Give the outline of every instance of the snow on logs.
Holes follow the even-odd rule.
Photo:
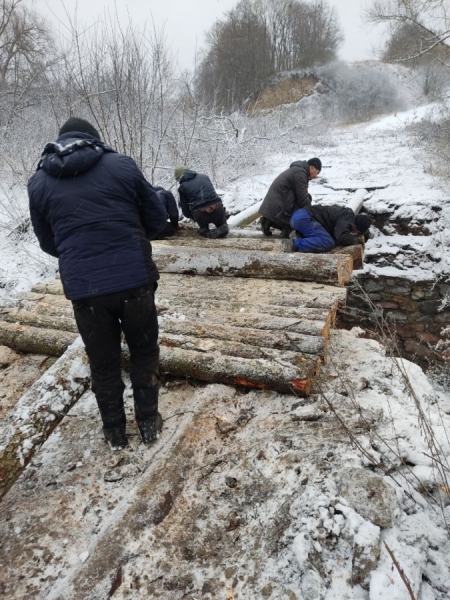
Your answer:
[[[76,341],[64,354],[22,397],[14,408],[0,425],[0,498],[6,493],[30,460],[36,448],[44,442],[53,430],[74,404],[88,388],[90,381],[90,374],[84,349],[81,341]]]
[[[191,275],[226,276],[238,277],[323,282],[345,286],[350,280],[353,268],[353,261],[350,255],[318,254],[304,254],[300,253],[286,254],[271,253],[260,251],[250,251],[212,248],[205,252],[201,249],[181,246],[160,247],[153,248],[153,257],[159,271],[165,273],[174,273]]]
[[[283,243],[283,239],[277,238],[254,237],[250,238],[238,237],[225,238],[217,240],[212,240],[198,236],[196,237],[175,238],[164,240],[160,240],[152,242],[153,248],[162,247],[171,247],[176,246],[207,249],[225,249],[256,251],[262,251],[276,253],[286,253]],[[361,269],[363,266],[363,249],[362,245],[355,245],[344,247],[337,247],[330,251],[331,254],[341,254],[350,255],[353,259],[353,269]]]

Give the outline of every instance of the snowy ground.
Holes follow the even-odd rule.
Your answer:
[[[359,330],[334,332],[329,353],[336,358],[325,370],[319,386],[308,400],[265,392],[242,393],[230,387],[173,382],[163,389],[160,407],[167,422],[157,446],[149,449],[140,444],[130,410],[129,414],[130,449],[112,455],[101,437],[99,420],[92,394],[87,392],[37,454],[3,502],[0,529],[2,564],[0,588],[6,598],[107,598],[115,585],[114,598],[211,599],[238,599],[411,600],[406,587],[387,552],[384,542],[389,546],[419,600],[444,599],[450,595],[450,541],[444,524],[450,520],[450,498],[432,460],[417,417],[416,402],[420,402],[433,428],[446,465],[450,458],[450,445],[444,429],[450,425],[450,397],[435,392],[417,365],[403,361],[404,373],[376,342],[358,338]],[[346,487],[350,476],[351,492],[357,487],[358,477],[363,477],[362,496],[353,497]],[[416,401],[406,392],[405,373],[414,383]],[[339,425],[338,418],[345,419],[347,433]]]
[[[2,503],[0,547],[1,560],[0,593],[9,598],[107,598],[114,588],[114,598],[221,598],[329,600],[409,600],[411,596],[384,544],[390,548],[419,600],[442,600],[450,597],[450,543],[446,525],[450,520],[449,487],[445,477],[450,459],[450,398],[434,390],[419,367],[405,361],[399,363],[387,358],[378,343],[357,337],[358,331],[333,333],[330,355],[335,357],[325,370],[323,381],[304,407],[298,398],[255,391],[245,394],[224,386],[198,386],[176,381],[162,393],[161,405],[166,422],[163,436],[155,448],[143,448],[130,417],[131,447],[119,456],[111,455],[103,442],[92,394],[86,394],[51,436]],[[233,182],[223,190],[226,206],[233,214],[261,200],[273,179],[294,160],[319,155],[325,165],[320,177],[309,187],[315,202],[346,204],[357,187],[379,188],[369,194],[364,204],[369,213],[390,213],[427,225],[431,236],[389,235],[377,231],[367,245],[367,255],[396,255],[392,264],[367,264],[366,271],[423,279],[449,273],[449,196],[445,185],[426,173],[426,159],[412,148],[404,125],[423,117],[429,107],[359,125],[335,128],[318,148],[299,144],[296,151],[266,158],[260,173]],[[24,242],[5,228],[0,238],[0,304],[13,299],[16,293],[55,273],[55,262],[42,256],[30,231]],[[363,501],[347,496],[345,481],[356,477],[378,475]],[[432,429],[437,442],[427,441],[425,433]],[[430,457],[432,443],[440,463]],[[346,421],[347,433],[339,425],[339,417]],[[415,395],[408,392],[408,381],[412,381]]]

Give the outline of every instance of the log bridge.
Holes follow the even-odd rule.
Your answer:
[[[232,230],[227,238],[213,241],[199,237],[195,230],[186,229],[174,239],[153,242],[153,256],[161,275],[156,300],[160,330],[161,368],[167,375],[305,396],[310,393],[312,382],[327,359],[327,340],[339,306],[346,304],[346,287],[354,268],[362,268],[363,246],[336,248],[328,254],[285,254],[281,239],[265,238],[251,229]],[[79,342],[70,302],[65,299],[60,280],[34,285],[31,291],[22,295],[15,306],[0,308],[0,343],[18,351],[61,357],[52,368],[51,378],[47,372],[21,400],[0,426],[0,497],[4,494],[30,459],[35,447],[41,444],[90,384],[87,377],[76,379],[78,385],[67,385],[67,373],[75,360],[85,364],[84,349]],[[51,409],[51,395],[47,389],[49,383],[60,390],[57,410]],[[44,410],[39,399],[43,393],[46,399]],[[128,359],[124,347],[125,367]]]

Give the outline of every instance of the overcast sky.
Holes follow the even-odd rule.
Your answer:
[[[152,17],[158,30],[164,23],[167,38],[183,69],[193,69],[196,52],[203,46],[205,33],[217,19],[236,5],[238,0],[116,0],[80,0],[34,0],[34,7],[57,24],[59,20],[67,22],[62,1],[68,11],[72,16],[77,8],[79,22],[86,24],[101,16],[105,8],[114,9],[115,3],[121,18],[126,18],[127,11],[136,23],[151,22]],[[371,0],[328,0],[329,4],[336,8],[345,38],[340,54],[341,58],[348,61],[356,61],[374,58],[373,48],[379,45],[379,31],[368,28],[362,21],[363,10]]]

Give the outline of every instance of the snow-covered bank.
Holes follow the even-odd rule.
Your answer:
[[[415,402],[405,389],[405,371],[440,443],[442,462],[450,460],[450,445],[444,428],[450,425],[450,396],[435,392],[419,368],[406,360],[398,368],[377,342],[365,340],[355,331],[333,333],[330,354],[336,358],[325,370],[321,386],[309,400],[257,391],[241,394],[233,388],[217,385],[194,387],[180,381],[169,384],[162,395],[161,408],[168,423],[156,448],[144,448],[133,434],[130,449],[112,457],[101,437],[93,396],[88,392],[44,445],[2,504],[3,592],[10,598],[105,598],[116,580],[116,598],[158,598],[175,600],[183,598],[246,598],[347,600],[410,599],[384,543],[388,545],[420,600],[445,600],[450,592],[450,544],[443,518],[450,519],[450,504],[418,422]],[[129,432],[136,434],[128,391]],[[359,480],[367,495],[355,497]],[[345,421],[347,433],[340,427],[337,416]]]

